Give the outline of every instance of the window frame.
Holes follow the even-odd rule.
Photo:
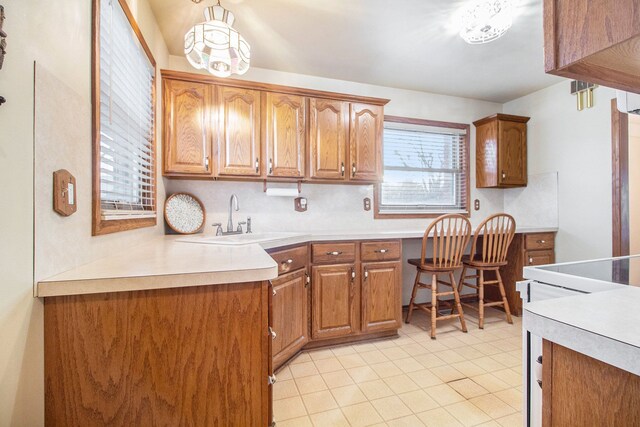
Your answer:
[[[469,124],[429,120],[396,116],[384,115],[384,122],[399,123],[450,129],[458,129],[467,131],[464,137],[465,155],[465,167],[464,178],[466,182],[466,204],[465,202],[466,214],[461,214],[466,217],[470,217],[470,135],[471,128]],[[374,184],[374,219],[400,219],[423,218],[435,218],[442,215],[447,212],[419,213],[380,213],[381,186],[382,182]],[[383,174],[384,172],[384,154],[381,159]],[[381,152],[384,153],[384,140]]]
[[[100,145],[101,138],[100,130],[100,2],[109,0],[92,0],[92,57],[91,72],[92,94],[92,235],[96,236],[147,227],[157,226],[157,111],[157,65],[152,53],[143,36],[125,0],[116,0],[122,8],[129,23],[154,70],[152,84],[153,127],[151,144],[153,177],[151,177],[153,184],[153,205],[156,215],[151,218],[130,218],[114,220],[102,220],[101,194],[100,159],[101,150]]]

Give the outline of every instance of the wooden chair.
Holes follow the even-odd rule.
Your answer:
[[[406,323],[410,323],[414,308],[422,309],[431,315],[431,338],[436,339],[436,321],[458,317],[463,331],[467,332],[466,326],[455,279],[453,274],[455,270],[462,267],[462,256],[471,236],[471,224],[463,215],[450,214],[438,217],[430,224],[423,235],[421,255],[421,259],[409,259],[409,263],[416,266],[417,272],[406,319]],[[416,304],[415,300],[417,292],[421,288],[431,289],[431,303]],[[451,304],[451,314],[438,316],[438,309],[439,303]],[[426,258],[427,246],[431,233],[433,258]],[[427,284],[420,281],[422,273],[431,274],[431,282]],[[438,284],[449,286],[453,290],[446,292],[438,292]],[[439,296],[453,296],[453,300],[438,300]],[[438,275],[447,275],[449,281],[438,280]],[[454,309],[457,309],[458,314],[453,314]]]
[[[484,308],[492,306],[503,306],[506,313],[506,317],[509,324],[513,323],[500,272],[500,267],[507,265],[507,257],[508,249],[514,237],[516,225],[513,217],[503,213],[490,216],[479,225],[475,231],[471,249],[470,257],[463,257],[463,268],[458,288],[460,294],[465,286],[477,289],[479,320],[479,328],[484,329]],[[502,301],[484,303],[484,285],[498,285]],[[496,280],[486,280],[485,275],[489,271],[495,272]],[[476,274],[467,277],[466,273],[468,269],[476,269]],[[476,285],[466,282],[466,279],[476,279]],[[465,302],[464,306],[471,306]],[[481,245],[481,250],[477,247]],[[477,255],[476,251],[481,251]]]

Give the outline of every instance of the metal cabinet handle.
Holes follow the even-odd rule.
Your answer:
[[[276,288],[272,289],[272,294],[274,297],[277,293],[275,289]]]
[[[277,379],[275,375],[269,375],[268,378],[268,385],[272,385],[276,383]]]
[[[258,173],[259,173],[259,160],[260,159],[256,158],[255,163],[255,172]]]
[[[356,273],[354,269],[352,267],[351,269],[351,280],[352,284],[354,282],[356,277]]]
[[[272,174],[273,172],[273,163],[272,159],[269,159],[269,174]]]
[[[270,327],[268,329],[270,337],[271,335],[272,340],[275,340],[277,336],[276,332]]]
[[[542,244],[546,243],[546,241],[544,240],[537,240],[537,243]]]
[[[529,259],[529,263],[532,264],[533,264],[533,259],[531,256]]]
[[[356,165],[354,162],[352,165],[352,177],[355,177],[356,173]]]
[[[364,272],[364,280],[366,281],[368,278],[368,270],[365,269]]]
[[[345,177],[344,176],[345,172],[345,166],[344,162],[341,162],[341,176]]]
[[[209,169],[209,158],[207,155],[204,159],[205,169],[207,172]]]
[[[311,280],[310,277],[309,273],[307,272],[305,272],[305,289],[309,285]]]
[[[505,179],[506,178],[506,174],[503,170],[502,172],[502,178]]]
[[[342,254],[344,252],[340,251],[333,251],[329,252],[326,252],[326,255],[330,255],[337,256]]]
[[[380,250],[376,250],[373,252],[378,253],[384,254],[388,252],[388,249],[378,249]]]
[[[293,263],[293,259],[287,259],[285,262],[288,264],[292,264]]]

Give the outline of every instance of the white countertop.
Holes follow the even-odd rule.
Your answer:
[[[277,264],[264,250],[316,241],[405,239],[422,238],[424,230],[404,230],[402,231],[319,231],[289,236],[284,239],[266,242],[260,244],[236,245],[196,244],[175,241],[185,236],[163,236],[132,248],[125,253],[103,258],[38,282],[36,296],[41,297],[168,288],[269,280],[277,277]],[[518,228],[517,233],[555,232],[558,228]]]

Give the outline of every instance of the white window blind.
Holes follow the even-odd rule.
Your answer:
[[[379,212],[384,214],[467,213],[467,174],[466,131],[462,129],[445,128],[389,122],[385,122],[383,159],[384,167],[384,178],[380,188]]]
[[[118,0],[101,0],[100,5],[100,64],[99,69],[100,95],[100,196],[102,220],[155,217],[155,192],[154,147],[154,96],[155,66],[147,55]]]

